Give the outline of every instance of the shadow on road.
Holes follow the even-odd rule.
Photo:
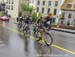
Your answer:
[[[50,57],[49,56],[52,52],[52,48],[48,46],[42,44],[36,41],[35,42],[34,46],[35,48],[35,49],[38,53],[39,54],[35,56],[44,57],[48,57],[46,56]]]

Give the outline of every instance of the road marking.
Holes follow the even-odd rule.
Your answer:
[[[52,43],[52,47],[54,47],[67,52],[71,54],[75,54],[75,52],[69,50],[61,47],[57,45],[53,44]]]
[[[52,43],[52,47],[54,47],[63,51],[67,52],[71,54],[75,54],[75,52],[69,50],[61,47],[57,45],[53,44]],[[18,31],[17,30],[13,28],[14,29],[10,28],[7,28],[6,26],[7,29],[16,33],[20,33],[19,34],[23,35],[23,33]],[[31,38],[36,38],[34,36],[30,35]],[[42,42],[44,42],[43,40]]]

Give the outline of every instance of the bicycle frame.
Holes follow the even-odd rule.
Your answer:
[[[41,36],[41,40],[39,41],[44,42],[45,42],[45,40],[42,35],[43,32],[40,31],[37,33],[40,39]]]

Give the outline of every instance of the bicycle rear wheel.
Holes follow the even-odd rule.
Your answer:
[[[51,35],[49,34],[51,33],[46,33],[43,35],[44,41],[45,39],[45,44],[48,44],[46,45],[51,46],[53,42],[53,39]]]

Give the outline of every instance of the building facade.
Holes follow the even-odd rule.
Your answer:
[[[34,7],[35,9],[35,4],[36,0],[30,0],[30,1],[29,5]]]
[[[62,12],[62,13],[61,17],[60,22],[62,25],[66,25],[75,26],[75,0],[65,0],[65,1],[61,8]]]
[[[10,17],[16,18],[19,14],[21,11],[21,4],[24,3],[28,4],[29,2],[29,0],[4,0],[5,4],[6,4],[6,8],[5,11],[10,15],[12,16]]]
[[[60,9],[62,4],[64,0],[36,0],[35,7],[36,5],[36,12],[42,13],[42,15],[47,16],[47,14],[51,12],[52,14],[53,12],[53,17],[54,17],[52,21],[53,24],[56,24],[58,21],[60,13]]]
[[[6,5],[6,12],[10,15],[12,16],[10,17],[16,18],[18,16],[19,8],[19,0],[7,0],[5,1]]]

